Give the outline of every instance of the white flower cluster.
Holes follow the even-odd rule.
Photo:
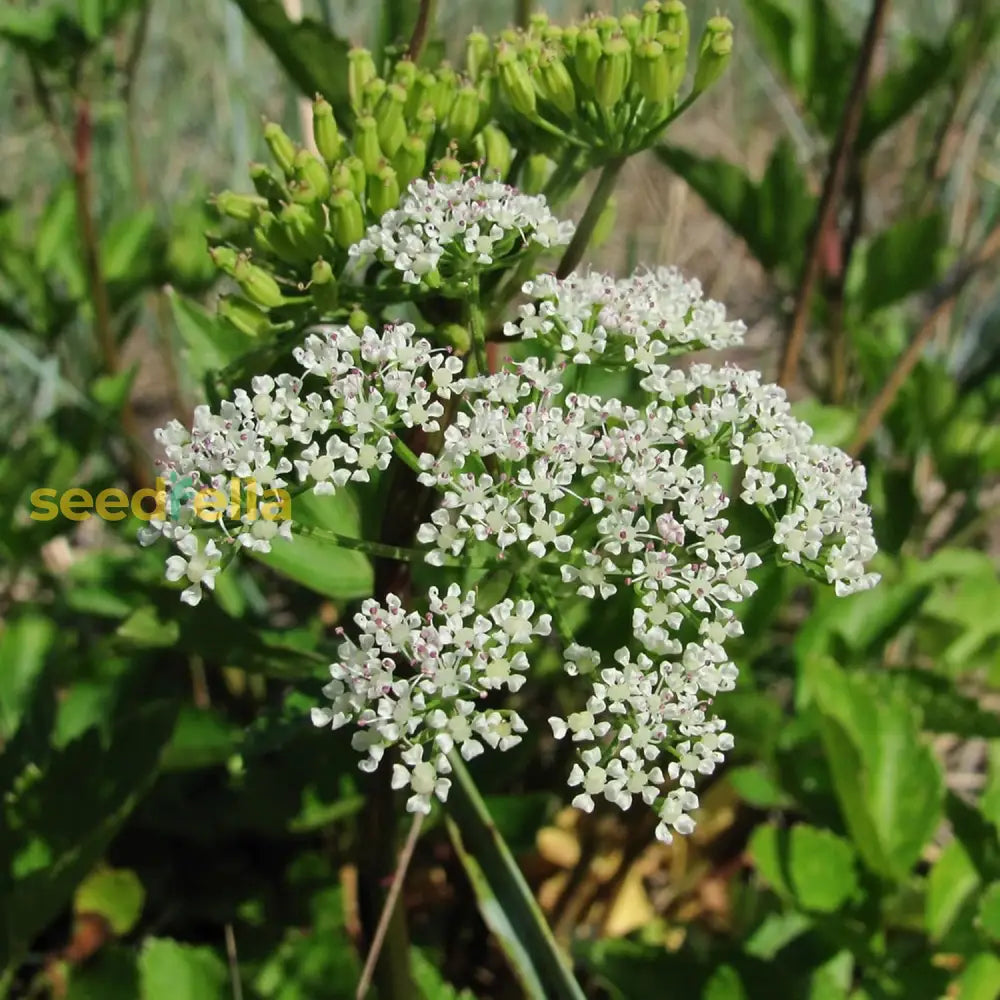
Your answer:
[[[720,350],[742,343],[746,326],[740,321],[728,321],[722,304],[704,299],[699,281],[685,279],[677,269],[661,267],[654,272],[638,273],[620,281],[601,273],[574,274],[561,281],[550,275],[541,275],[523,285],[523,291],[534,299],[521,307],[519,321],[505,323],[504,331],[507,336],[541,340],[570,358],[574,364],[628,364],[644,371],[667,356],[705,348]]]
[[[679,350],[736,344],[744,329],[675,272],[662,270],[619,282],[601,275],[538,278],[524,286],[533,299],[506,330],[580,362],[626,363],[640,372],[644,401],[634,406],[567,389],[561,363],[534,357],[489,376],[464,377],[462,359],[417,337],[410,323],[356,333],[346,326],[313,331],[294,353],[303,375],[259,378],[214,414],[200,407],[190,433],[174,422],[160,434],[172,474],[215,483],[235,474],[272,489],[293,472],[301,485],[326,494],[384,471],[396,451],[418,466],[420,483],[438,492],[440,503],[416,534],[432,566],[472,559],[480,568],[495,559],[512,569],[514,594],[484,608],[474,587],[431,590],[426,618],[391,596],[362,606],[356,639],[345,640],[326,692],[333,705],[313,714],[317,725],[359,725],[354,744],[366,754],[361,767],[373,769],[390,745],[401,749],[392,782],[410,790],[409,809],[424,811],[448,794],[449,751],[471,757],[485,745],[503,750],[516,742],[525,725],[515,713],[481,705],[483,697],[522,686],[533,640],[551,633],[562,643],[565,670],[588,686],[581,710],[549,720],[555,738],[572,740],[580,754],[568,778],[578,807],[591,810],[599,797],[624,809],[637,797],[658,813],[658,838],[693,829],[695,775],[712,773],[733,741],[711,710],[715,695],[732,689],[738,672],[725,647],[741,631],[737,606],[757,589],[751,577],[763,555],[745,548],[737,527],[752,509],[767,524],[778,559],[799,564],[846,594],[872,587],[878,579],[865,568],[875,551],[863,468],[839,450],[811,443],[811,429],[793,417],[783,391],[734,366],[673,368],[664,359]],[[470,218],[487,207],[492,223],[526,235],[531,227],[514,196],[478,179],[455,186],[414,184],[400,220],[382,220],[384,238],[438,239],[439,249],[471,230]],[[565,602],[607,600],[625,589],[634,595],[631,635],[622,636],[612,656],[581,644],[560,625]],[[192,604],[212,579],[221,553],[214,541],[200,546],[188,515],[152,528],[173,538],[182,554],[167,561],[170,579],[186,578]],[[219,519],[220,537],[236,546],[266,549],[277,530],[240,517]],[[442,432],[436,453],[409,454],[394,433],[400,427]]]
[[[535,638],[551,632],[551,615],[536,613],[533,601],[502,600],[485,615],[476,612],[476,591],[464,593],[453,583],[442,596],[436,587],[429,590],[429,614],[408,613],[391,594],[384,607],[374,600],[365,601],[355,618],[358,640],[345,640],[339,650],[340,660],[331,666],[332,679],[323,690],[332,706],[312,710],[313,724],[337,729],[353,721],[358,727],[351,744],[366,755],[359,767],[373,772],[390,746],[401,747],[401,764],[394,764],[392,787],[409,789],[408,811],[429,812],[432,795],[444,801],[450,786],[447,754],[456,748],[466,761],[483,752],[484,745],[504,751],[519,743],[526,726],[515,711],[480,707],[479,702],[495,691],[518,691],[530,666],[525,650]]]
[[[387,212],[349,252],[352,257],[373,256],[402,273],[403,281],[414,285],[482,271],[499,264],[509,264],[512,255],[533,244],[546,249],[568,244],[574,232],[573,224],[555,219],[542,196],[528,196],[509,186],[474,176],[451,182],[418,179],[412,183],[397,209]]]

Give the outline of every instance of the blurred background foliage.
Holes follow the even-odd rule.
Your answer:
[[[565,681],[551,669],[544,697],[522,709],[536,736],[504,761],[472,768],[488,804],[589,996],[619,998],[943,998],[993,1000],[1000,995],[1000,530],[1000,289],[996,267],[1000,210],[1000,10],[995,0],[898,0],[887,7],[850,148],[836,156],[871,5],[863,0],[731,0],[738,41],[727,79],[652,152],[629,161],[617,191],[618,225],[591,259],[614,271],[671,262],[694,274],[752,328],[739,362],[774,375],[793,365],[788,389],[824,439],[848,448],[868,466],[885,582],[873,592],[836,600],[783,569],[766,574],[747,614],[740,687],[718,707],[738,738],[730,765],[706,787],[698,832],[666,848],[638,817],[564,810],[563,762],[543,732]],[[220,577],[217,602],[184,609],[162,577],[162,555],[135,547],[136,522],[29,520],[31,490],[150,485],[153,429],[201,399],[201,376],[229,359],[235,332],[215,315],[216,280],[203,235],[219,225],[207,196],[223,186],[247,191],[246,161],[266,156],[256,118],[262,113],[303,138],[301,95],[337,88],[345,40],[378,50],[409,35],[416,5],[400,0],[282,4],[274,0],[8,0],[0,9],[0,486],[0,984],[9,996],[163,1000],[351,998],[365,951],[356,887],[363,790],[346,740],[310,729],[306,718],[336,644],[332,628],[371,587],[371,565],[359,553],[299,547],[293,584],[263,565],[243,565]],[[532,956],[505,947],[502,913],[453,850],[442,822],[427,824],[402,899],[411,924],[413,975],[424,998],[525,996]],[[462,37],[475,26],[494,32],[525,13],[526,3],[440,0],[434,41],[460,61]],[[359,529],[359,510],[301,501],[309,522],[348,534]],[[838,159],[844,183],[824,226],[816,230],[825,182]],[[586,625],[596,647],[615,642],[615,608]],[[551,3],[549,15],[564,23],[585,11],[578,2]],[[691,0],[695,28],[716,9]]]

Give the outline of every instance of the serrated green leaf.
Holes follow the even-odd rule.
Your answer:
[[[139,959],[141,1000],[223,1000],[227,995],[228,974],[226,965],[216,953],[208,948],[185,945],[171,939],[149,939],[144,946]]]
[[[133,930],[141,915],[145,900],[145,890],[138,876],[133,870],[101,867],[90,874],[78,887],[74,896],[74,912],[78,914],[92,914],[104,917],[115,936],[122,936]]]

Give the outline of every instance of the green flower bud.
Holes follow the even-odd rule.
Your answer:
[[[708,20],[699,48],[699,53],[692,92],[696,94],[704,91],[721,77],[729,62],[733,46],[733,23],[725,16],[715,16]]]
[[[645,100],[657,105],[665,104],[673,95],[671,66],[662,45],[654,40],[640,40],[635,49],[634,78],[639,92]]]
[[[396,173],[390,165],[386,164],[381,167],[377,173],[368,179],[367,194],[367,203],[370,210],[376,217],[380,218],[387,212],[397,207],[400,197],[400,189]]]
[[[596,83],[596,75],[597,67],[603,53],[603,46],[598,32],[593,28],[588,28],[580,32],[575,52],[574,63],[577,75],[591,95]]]
[[[660,26],[660,31],[668,31],[677,35],[680,40],[680,48],[684,52],[686,61],[686,55],[690,42],[690,26],[686,7],[683,0],[665,0],[661,3]]]
[[[293,194],[294,200],[306,203],[325,200],[328,196],[331,188],[330,173],[327,167],[308,150],[303,149],[296,155],[295,164],[295,172],[298,188]]]
[[[415,118],[415,125],[414,132],[422,138],[429,146],[433,140],[436,131],[437,117],[433,107],[430,103],[425,103],[419,110]]]
[[[536,99],[534,87],[527,68],[513,48],[501,45],[497,52],[497,64],[501,88],[506,98],[517,113],[530,118],[536,115]]]
[[[253,232],[254,246],[263,253],[276,257],[287,264],[296,265],[302,263],[303,253],[292,241],[286,229],[277,217],[271,212],[266,212],[261,215],[260,220]]]
[[[617,198],[612,195],[605,204],[595,225],[590,246],[594,248],[603,245],[612,233],[617,219]]]
[[[421,137],[416,135],[406,137],[395,154],[392,163],[400,188],[405,189],[416,178],[422,176],[426,165],[427,145]]]
[[[337,245],[343,249],[347,249],[362,239],[365,231],[363,214],[360,203],[352,191],[343,189],[334,192],[330,199],[330,224],[332,234]]]
[[[620,18],[620,28],[623,35],[629,42],[634,44],[639,35],[641,25],[641,21],[639,17],[633,13],[629,12],[624,15]]]
[[[458,85],[457,75],[452,67],[446,63],[442,63],[437,71],[435,83],[427,98],[433,108],[438,121],[443,121],[447,118],[455,98]]]
[[[437,84],[437,77],[431,71],[426,71],[419,74],[413,84],[409,89],[405,111],[405,115],[408,122],[412,122],[420,109],[425,103],[429,103],[429,99]]]
[[[223,246],[217,246],[209,249],[209,255],[212,259],[214,264],[222,271],[230,276],[234,275],[236,266],[239,256],[235,250],[229,247]]]
[[[549,19],[547,15],[544,11],[535,11],[529,16],[528,29],[528,37],[540,39],[549,24]]]
[[[280,287],[274,277],[262,268],[251,263],[248,258],[242,256],[237,260],[233,273],[233,277],[246,297],[252,303],[264,309],[270,309],[284,304],[285,300]]]
[[[460,89],[451,109],[446,128],[448,135],[457,141],[460,145],[464,145],[476,132],[480,115],[480,99],[476,88],[467,84]]]
[[[348,54],[348,90],[351,104],[356,113],[361,111],[365,85],[377,76],[376,67],[372,55],[368,50],[361,48],[354,48]]]
[[[554,50],[545,50],[540,57],[535,74],[535,81],[542,97],[554,105],[565,115],[570,116],[576,111],[576,97],[572,79],[563,61]]]
[[[564,51],[568,57],[572,57],[575,53],[580,34],[580,28],[574,24],[563,29],[561,33],[561,40]]]
[[[314,263],[312,267],[310,283],[310,291],[316,307],[324,314],[331,313],[338,307],[338,287],[332,267],[326,260],[321,258]]]
[[[407,133],[404,113],[407,96],[405,88],[398,84],[393,84],[388,87],[380,100],[375,112],[375,117],[378,124],[378,135],[379,143],[386,156],[392,156]]]
[[[224,191],[215,196],[214,203],[217,210],[223,215],[242,222],[255,222],[259,216],[260,212],[267,209],[267,202],[265,198],[253,195],[241,194],[230,191]]]
[[[296,153],[295,145],[279,124],[272,122],[266,122],[263,131],[264,138],[274,159],[286,177],[291,178],[294,173],[294,161]]]
[[[392,82],[400,85],[407,89],[411,87],[416,79],[418,71],[417,65],[407,57],[398,61],[393,68]]]
[[[269,201],[286,201],[289,197],[289,192],[283,183],[273,171],[262,163],[250,163],[249,170],[251,180],[258,194]]]
[[[495,108],[498,92],[498,87],[496,75],[492,70],[484,70],[481,74],[476,87],[479,101],[479,123],[483,124],[494,117]]]
[[[513,152],[510,140],[504,131],[492,123],[486,126],[481,133],[484,149],[484,157],[487,168],[487,173],[501,179],[506,178],[511,166],[513,158]]]
[[[472,345],[471,333],[466,327],[453,323],[446,323],[436,329],[436,340],[450,347],[458,354],[467,354]]]
[[[468,75],[474,82],[478,80],[480,72],[487,62],[490,54],[490,42],[487,36],[481,32],[475,31],[469,35],[466,41],[466,71]]]
[[[596,100],[606,108],[611,108],[621,100],[629,80],[631,48],[625,38],[617,36],[608,40],[604,46],[604,53],[598,63],[594,88]]]
[[[343,138],[338,129],[332,107],[324,98],[318,96],[313,103],[313,134],[316,147],[326,164],[330,167],[339,159],[343,148]]]
[[[362,95],[362,109],[361,113],[372,114],[378,103],[386,91],[388,86],[387,82],[380,77],[376,77],[366,83]]]
[[[687,53],[682,37],[673,32],[663,31],[658,34],[656,40],[662,47],[670,68],[670,82],[671,94],[675,95],[680,89],[687,71]]]
[[[256,338],[267,332],[273,326],[267,314],[246,298],[238,296],[226,296],[220,300],[218,308],[219,315],[241,333],[252,338]]]
[[[459,160],[452,156],[445,156],[434,163],[433,170],[435,177],[441,181],[450,182],[460,180],[463,173],[463,165]]]
[[[642,15],[640,25],[640,36],[647,40],[654,39],[660,29],[660,17],[661,5],[659,0],[649,0],[644,5],[642,9]]]
[[[363,115],[356,120],[354,138],[355,154],[363,163],[366,174],[374,173],[383,157],[383,153],[378,138],[378,125],[375,118],[369,115]]]
[[[293,203],[282,208],[278,218],[292,245],[304,259],[314,259],[326,250],[325,231],[325,218],[320,205],[308,205]]]
[[[601,38],[602,42],[606,42],[615,35],[620,33],[620,24],[618,18],[613,15],[605,15],[596,18],[593,23]]]
[[[523,170],[520,185],[521,190],[530,195],[537,195],[543,190],[555,168],[555,163],[543,154],[533,154],[527,158]]]
[[[331,169],[331,190],[342,188],[346,188],[351,189],[353,184],[353,177],[346,161],[337,162]]]
[[[520,33],[516,29],[510,28],[502,29],[499,35],[499,40],[508,45],[512,45],[516,46],[520,44],[522,40]]]
[[[348,324],[352,331],[358,334],[362,333],[365,328],[371,325],[371,317],[362,309],[358,305],[349,313],[348,320]]]
[[[344,162],[350,171],[351,179],[349,188],[358,198],[362,195],[365,189],[367,177],[367,172],[363,161],[357,156],[350,156]]]

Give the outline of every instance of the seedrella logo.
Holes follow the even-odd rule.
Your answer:
[[[189,474],[179,477],[175,470],[171,470],[167,482],[167,498],[165,511],[167,520],[176,521],[180,519],[181,508],[187,501],[192,500],[197,494],[194,484],[193,477]]]

